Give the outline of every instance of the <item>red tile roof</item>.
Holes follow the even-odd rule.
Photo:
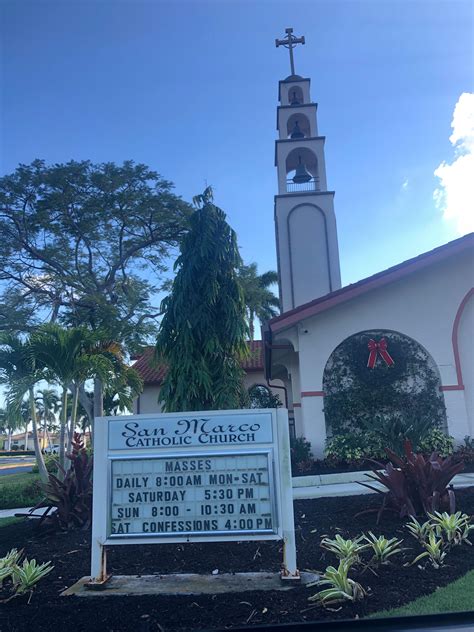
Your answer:
[[[154,347],[147,347],[142,355],[137,357],[134,367],[143,379],[145,385],[160,385],[166,374],[166,366],[157,364],[153,362],[154,351]],[[247,372],[252,372],[263,371],[264,364],[262,340],[248,341],[249,351],[249,357],[242,362],[242,368]]]
[[[281,314],[268,322],[269,329],[274,333],[290,327],[300,321],[324,311],[374,289],[395,281],[466,250],[472,250],[474,245],[474,232],[450,242],[439,247],[396,265],[378,273],[313,300]]]

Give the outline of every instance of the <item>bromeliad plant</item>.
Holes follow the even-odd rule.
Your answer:
[[[363,538],[367,543],[367,547],[371,549],[373,553],[372,559],[370,560],[369,565],[384,565],[390,563],[389,558],[403,550],[400,547],[403,541],[396,538],[387,539],[383,536],[376,537],[370,530],[368,535],[364,535]]]
[[[335,539],[323,538],[321,542],[321,547],[335,554],[340,561],[347,561],[350,565],[355,564],[360,562],[360,553],[368,547],[368,544],[361,544],[364,538],[362,535],[353,540],[349,539],[346,540],[339,535],[335,535]]]
[[[470,531],[474,529],[474,525],[470,525],[470,517],[466,514],[459,512],[452,514],[435,512],[429,515],[429,520],[421,524],[414,518],[406,525],[411,534],[417,539],[425,551],[416,557],[412,564],[417,562],[422,559],[427,557],[434,567],[438,568],[442,565],[447,554],[452,547],[458,545],[465,543],[471,545],[469,538]]]
[[[411,564],[415,564],[423,558],[427,557],[435,569],[439,569],[442,565],[447,554],[446,545],[442,537],[437,536],[434,531],[430,531],[427,539],[422,544],[425,551],[416,557]]]
[[[0,571],[3,571],[5,569],[10,569],[14,566],[17,565],[23,554],[23,550],[18,551],[15,547],[9,551],[3,558],[0,558]]]
[[[28,594],[28,604],[34,589],[39,581],[54,569],[49,561],[38,565],[35,559],[30,560],[24,559],[21,566],[19,562],[23,552],[12,549],[6,556],[0,559],[0,590],[7,579],[11,579],[11,583],[7,587],[9,594],[5,599],[0,600],[3,603],[7,602],[16,597]]]
[[[367,475],[371,480],[381,483],[385,489],[381,489],[364,482],[359,483],[372,490],[384,495],[383,503],[378,513],[377,522],[385,509],[389,508],[398,512],[401,517],[422,515],[448,508],[451,513],[455,511],[455,501],[454,490],[447,488],[454,476],[464,469],[463,463],[454,462],[452,457],[441,458],[434,451],[427,461],[422,454],[414,454],[411,443],[407,440],[404,444],[405,457],[400,457],[391,450],[386,450],[390,460],[385,466],[379,462],[373,461],[375,468],[372,473]]]
[[[86,449],[79,433],[74,433],[71,454],[67,455],[71,462],[71,467],[67,470],[62,470],[64,478],[62,480],[53,474],[49,475],[48,481],[43,487],[45,497],[32,511],[41,507],[48,508],[39,521],[40,525],[45,520],[56,528],[66,530],[79,527],[86,528],[90,525],[92,510],[92,475],[93,461]]]
[[[470,545],[472,544],[468,539],[470,531],[474,529],[474,525],[470,525],[470,517],[466,514],[459,512],[452,514],[435,512],[432,514],[428,514],[431,522],[432,528],[438,536],[445,536],[448,546],[453,546],[464,542]]]
[[[433,525],[429,520],[423,523],[418,522],[413,516],[410,521],[406,525],[412,536],[416,538],[421,545],[428,539],[429,535],[433,530]]]
[[[319,602],[326,607],[342,601],[348,600],[353,602],[364,598],[367,594],[363,587],[357,582],[349,578],[348,575],[351,565],[350,561],[346,559],[340,561],[337,569],[332,566],[327,567],[323,575],[321,580],[309,583],[307,587],[328,585],[329,587],[309,597],[309,601],[314,601]]]

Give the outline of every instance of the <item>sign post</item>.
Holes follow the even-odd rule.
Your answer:
[[[91,585],[103,584],[107,579],[106,546],[147,543],[261,540],[282,540],[284,552],[281,579],[298,579],[294,524],[288,424],[288,415],[286,409],[256,409],[252,410],[209,411],[105,417],[96,418],[94,446],[94,476]]]

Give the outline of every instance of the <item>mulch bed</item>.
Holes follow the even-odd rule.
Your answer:
[[[55,568],[38,586],[29,604],[19,598],[0,606],[0,632],[61,630],[115,632],[141,630],[163,632],[229,628],[233,626],[298,622],[360,617],[383,609],[397,607],[449,583],[474,568],[474,546],[455,547],[448,556],[446,566],[438,570],[414,566],[403,568],[403,562],[411,561],[420,551],[414,539],[409,536],[400,519],[386,512],[377,526],[375,513],[355,514],[368,508],[380,506],[380,496],[359,496],[295,501],[295,518],[297,531],[298,561],[300,569],[324,570],[327,565],[336,563],[334,557],[319,547],[322,535],[353,537],[370,530],[377,534],[404,539],[409,550],[398,556],[395,565],[377,570],[377,576],[368,571],[362,574],[354,572],[351,576],[370,590],[370,596],[362,603],[329,610],[311,604],[306,598],[316,590],[298,586],[287,592],[254,592],[189,597],[181,596],[105,597],[90,598],[60,597],[59,593],[90,572],[90,533],[83,531],[42,536],[34,532],[31,521],[0,528],[0,556],[13,547],[24,547],[28,557],[43,561],[52,560]],[[187,572],[211,573],[216,568],[219,572],[278,571],[281,559],[281,544],[276,542],[245,542],[247,543],[122,546],[109,549],[109,571],[116,574],[156,574]],[[474,488],[457,491],[457,509],[474,515]]]

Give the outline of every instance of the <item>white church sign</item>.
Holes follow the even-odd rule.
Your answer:
[[[94,452],[94,490],[91,577],[96,583],[106,580],[105,546],[112,545],[151,543],[257,540],[284,540],[283,578],[297,577],[287,410],[281,409],[258,410],[208,411],[96,418]]]

